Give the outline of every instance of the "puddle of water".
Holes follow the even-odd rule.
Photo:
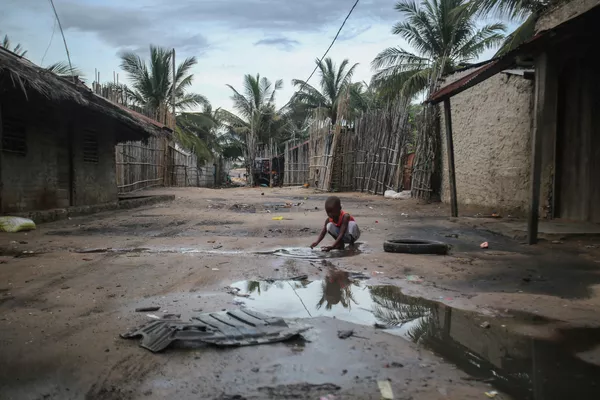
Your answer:
[[[261,252],[257,252],[229,250],[188,248],[140,248],[111,248],[83,249],[78,251],[78,253],[117,253],[121,254],[130,253],[170,254],[174,253],[181,254],[196,254],[229,255],[247,255],[251,254],[264,255],[273,255],[292,258],[305,259],[319,259],[344,257],[356,255],[362,253],[357,247],[351,248],[349,247],[342,251],[336,250],[329,252],[324,252],[320,250],[313,250],[309,248],[285,248]]]
[[[255,254],[270,255],[274,255],[283,257],[303,259],[315,259],[332,258],[347,257],[357,255],[362,253],[357,244],[353,247],[347,246],[345,250],[333,250],[329,252],[324,252],[319,249],[311,249],[307,247],[286,248],[282,248],[270,251],[258,252]]]
[[[323,281],[242,281],[231,285],[250,297],[243,300],[246,307],[268,314],[289,318],[332,317],[359,324],[383,327],[385,331],[403,337],[427,348],[453,363],[478,380],[486,381],[518,400],[600,399],[600,346],[600,328],[584,328],[557,330],[552,340],[531,337],[520,334],[502,325],[518,322],[527,324],[531,318],[516,314],[512,319],[503,320],[485,317],[477,313],[457,309],[431,301],[404,295],[397,286],[370,285],[352,280],[345,271],[331,270]],[[483,321],[488,321],[490,325],[486,330],[480,326]]]

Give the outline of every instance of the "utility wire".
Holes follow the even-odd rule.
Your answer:
[[[43,66],[44,60],[51,45],[54,37],[57,25],[57,22],[55,18],[54,20],[53,29],[51,37],[48,45],[41,60],[41,61],[40,65]]]
[[[327,49],[323,55],[320,59],[318,59],[319,63],[315,67],[307,79],[303,83],[300,89],[295,92],[291,97],[289,101],[280,109],[287,107],[291,103],[295,96],[297,94],[302,91],[319,67],[320,62],[324,59],[336,41],[347,21],[358,4],[360,0],[356,0],[354,4],[345,18],[332,41]]]
[[[54,12],[56,20],[60,29],[64,44],[66,52],[70,70],[72,76],[74,81],[73,69],[67,44],[63,29],[53,1],[54,0],[49,0],[50,3]]]

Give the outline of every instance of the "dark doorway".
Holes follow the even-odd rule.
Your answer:
[[[594,52],[588,53],[580,56],[572,58],[566,63],[559,76],[556,161],[555,216],[567,219],[600,223],[600,76],[597,72],[599,57]]]

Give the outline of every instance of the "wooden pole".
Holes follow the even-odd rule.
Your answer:
[[[534,116],[532,138],[532,144],[530,202],[528,218],[528,244],[532,245],[537,243],[539,217],[540,193],[542,166],[542,138],[546,114],[548,113],[547,96],[547,86],[549,86],[548,56],[546,52],[536,57],[535,66],[535,83],[534,106]]]
[[[451,213],[453,217],[458,217],[457,193],[456,188],[455,170],[454,153],[452,131],[451,108],[450,99],[445,99],[444,102],[445,119],[446,129],[447,153],[448,159],[448,172],[450,189],[451,205]]]
[[[176,107],[175,103],[176,99],[176,72],[175,57],[176,55],[175,50],[173,47],[172,56],[172,91],[171,95],[172,109],[172,116],[173,120],[172,125],[173,123],[172,129],[175,129],[176,123]]]

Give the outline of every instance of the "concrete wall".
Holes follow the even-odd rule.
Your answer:
[[[535,29],[536,33],[542,31],[550,29],[584,13],[595,7],[600,5],[600,0],[571,0],[560,6],[550,10],[545,13],[538,19]]]
[[[114,151],[115,144],[114,129],[107,125],[98,125],[97,119],[86,115],[84,119],[79,113],[61,113],[47,105],[43,106],[36,103],[24,103],[20,101],[13,101],[0,103],[0,124],[4,127],[11,119],[21,121],[25,128],[27,150],[24,155],[11,153],[3,149],[1,153],[0,169],[2,184],[1,201],[2,213],[70,207],[71,177],[71,168],[69,158],[69,130],[72,129],[73,162],[74,192],[73,205],[79,206],[105,203],[117,200]],[[83,161],[83,141],[81,130],[92,125],[98,134],[98,163],[88,163]],[[69,121],[69,116],[75,114],[83,122]]]
[[[13,103],[14,104],[2,104],[2,117],[5,123],[14,123],[15,119],[21,121],[25,127],[25,133],[27,149],[25,156],[3,151],[0,170],[2,171],[2,205],[5,212],[33,209],[45,209],[69,206],[68,182],[59,182],[57,170],[61,164],[67,165],[68,160],[59,153],[56,141],[58,136],[66,135],[66,128],[42,113],[30,110],[24,115],[25,108]]]
[[[116,143],[114,127],[105,119],[99,119],[89,114],[85,119],[80,120],[75,124],[74,141],[74,158],[75,202],[76,206],[106,203],[118,200],[116,177],[115,147]],[[84,161],[83,151],[84,143],[84,134],[95,134],[98,144],[98,162],[90,162]]]
[[[451,98],[458,205],[471,205],[480,206],[499,211],[524,212],[528,201],[530,174],[531,135],[533,83],[520,76],[501,73]],[[442,156],[443,166],[442,189],[442,202],[450,202],[445,134],[445,123],[442,109]],[[470,71],[464,71],[446,79],[446,84],[456,80]]]

